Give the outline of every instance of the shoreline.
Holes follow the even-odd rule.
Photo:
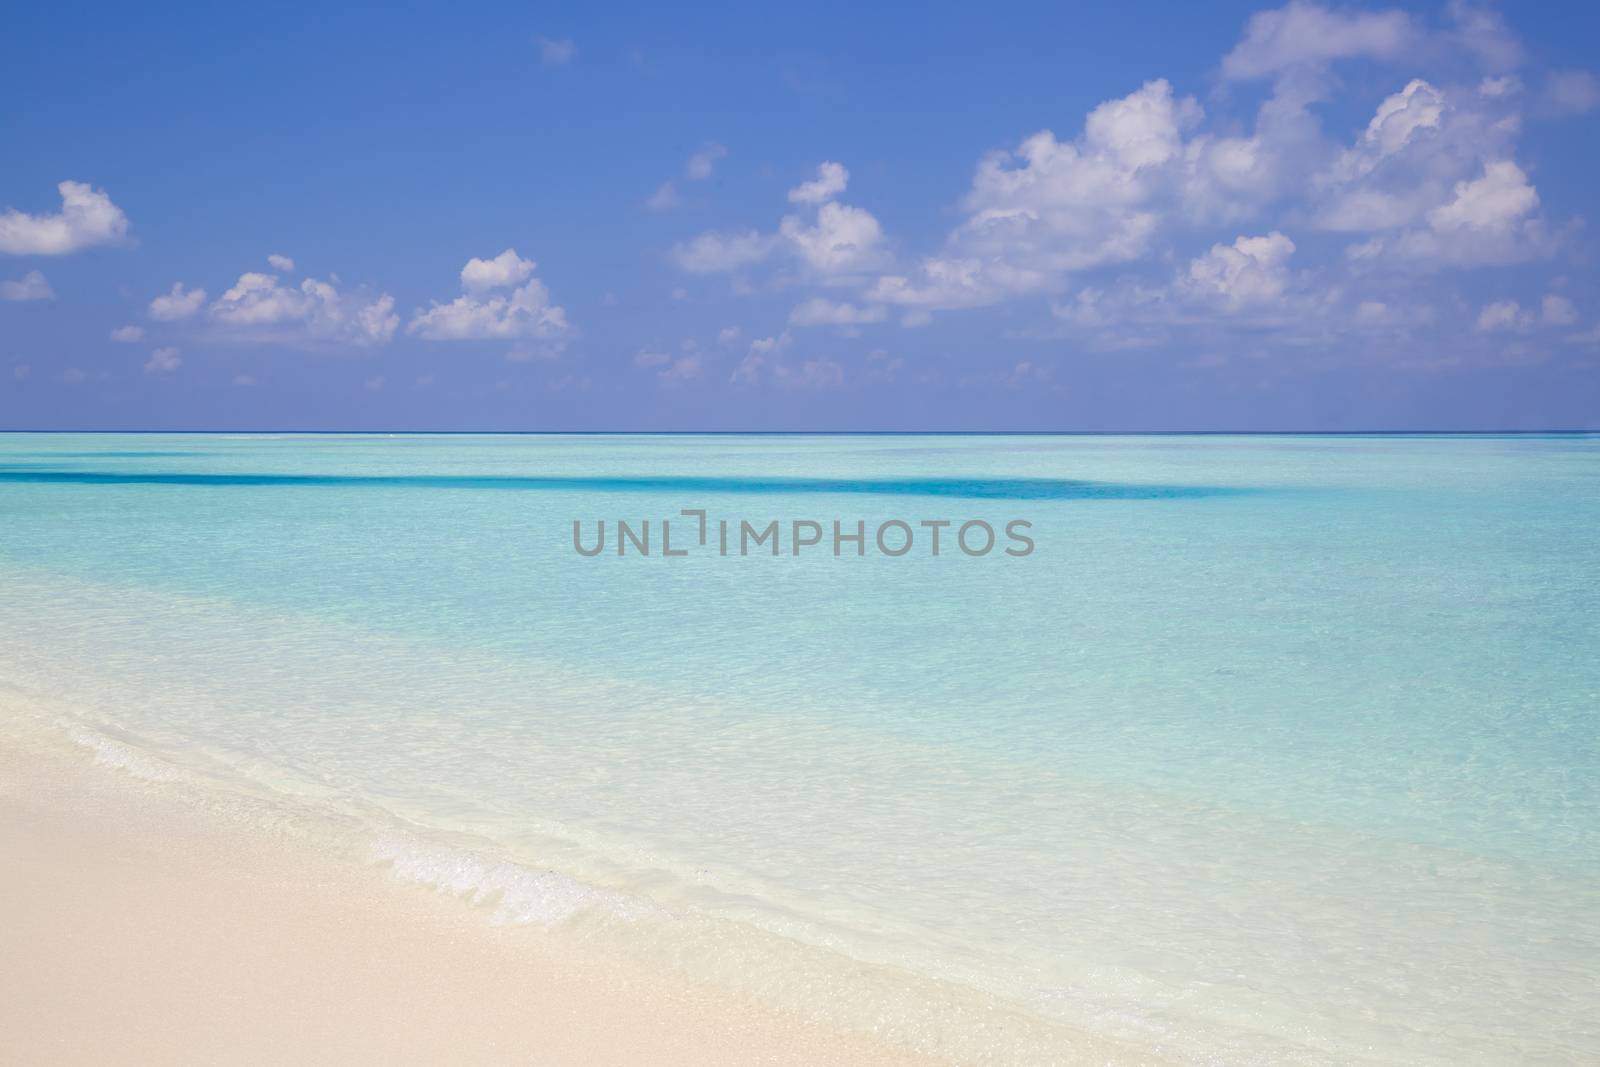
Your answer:
[[[438,891],[388,878],[383,870],[323,854],[308,844],[250,830],[117,771],[0,735],[0,866],[12,875],[0,881],[0,1031],[18,1062],[563,1063],[933,1065],[947,1061],[850,1032],[534,928],[490,925],[482,911]]]

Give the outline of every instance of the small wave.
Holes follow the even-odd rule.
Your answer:
[[[377,842],[372,849],[372,861],[386,866],[403,882],[427,886],[477,906],[493,908],[493,921],[504,924],[556,926],[585,911],[600,911],[620,919],[636,919],[659,910],[641,900],[596,887],[554,872],[536,870],[465,849],[427,845],[388,837]]]
[[[131,746],[84,728],[73,728],[69,735],[74,743],[90,750],[96,763],[121,770],[136,778],[150,782],[172,783],[183,780],[183,776],[160,761],[150,757]]]

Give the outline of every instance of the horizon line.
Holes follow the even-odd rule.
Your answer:
[[[409,436],[1017,436],[1443,436],[1527,436],[1550,435],[1572,436],[1600,434],[1600,428],[1506,429],[1411,429],[1301,430],[1287,429],[1249,430],[1185,429],[1175,430],[1133,429],[1088,430],[1018,429],[951,430],[947,429],[883,430],[853,429],[825,430],[678,429],[670,430],[608,429],[582,430],[518,430],[494,429],[448,430],[394,429],[280,429],[264,428],[152,429],[60,429],[0,428],[0,435],[42,434],[149,435],[200,435]]]

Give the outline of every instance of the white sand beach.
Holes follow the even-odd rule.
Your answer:
[[[480,912],[453,898],[388,879],[381,870],[325,856],[305,845],[241,828],[111,769],[4,739],[0,749],[0,1031],[6,1063],[761,1064],[913,1065],[938,1062],[758,1004],[731,992],[688,983],[628,961],[583,951],[535,928],[491,926]]]

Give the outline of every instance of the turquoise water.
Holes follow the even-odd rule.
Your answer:
[[[1087,1034],[1181,1062],[1427,1063],[1600,1061],[1600,444],[1597,437],[575,437],[7,435],[0,441],[0,695],[112,761],[153,777],[189,776],[324,821],[397,875],[467,895],[497,918],[616,940],[686,970],[976,1062],[1066,1062]],[[684,510],[781,528],[781,555],[720,556]],[[667,519],[688,557],[615,555],[615,522]],[[867,524],[867,555],[789,547],[791,522]],[[951,545],[957,526],[978,518],[1000,532],[994,552],[972,558]],[[572,523],[607,520],[613,541],[594,559],[573,551]],[[897,518],[918,535],[906,556],[878,553],[870,533]],[[1005,523],[1026,520],[1033,553],[1008,557]],[[952,519],[936,558],[919,521]]]

